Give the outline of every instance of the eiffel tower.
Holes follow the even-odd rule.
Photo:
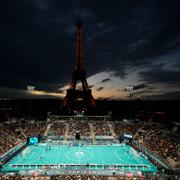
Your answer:
[[[87,110],[90,108],[91,108],[95,107],[96,103],[94,98],[93,98],[91,90],[88,85],[86,78],[86,73],[84,68],[83,55],[82,35],[82,23],[80,19],[78,19],[76,26],[77,31],[76,50],[75,59],[76,57],[74,68],[72,75],[72,80],[69,89],[67,89],[67,93],[64,99],[63,106],[67,108],[72,111],[76,110],[79,111],[83,110]],[[81,89],[77,89],[77,82],[80,81],[81,81],[82,85],[82,88]]]

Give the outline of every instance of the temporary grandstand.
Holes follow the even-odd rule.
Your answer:
[[[31,135],[26,131],[22,130],[20,134],[17,138],[21,138],[21,142],[1,155],[1,175],[5,176],[10,173],[28,176],[32,176],[36,172],[37,176],[47,176],[80,175],[107,176],[125,176],[144,177],[148,176],[157,177],[163,174],[166,176],[173,172],[173,169],[166,159],[155,153],[143,144],[143,139],[138,133],[143,131],[139,130],[144,128],[144,124],[131,124],[124,122],[117,122],[109,121],[108,116],[93,116],[83,117],[65,116],[56,116],[52,115],[44,124],[45,127],[37,127],[43,130],[41,134],[36,129],[36,124],[34,124],[34,129],[31,129]],[[24,133],[24,136],[20,136]]]

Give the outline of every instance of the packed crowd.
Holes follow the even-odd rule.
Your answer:
[[[113,122],[112,125],[114,131],[117,136],[122,135],[126,133],[132,134],[135,140],[142,144],[157,155],[165,159],[171,158],[175,161],[180,161],[180,144],[179,144],[171,139],[165,126],[148,123],[139,122],[134,124],[132,124],[121,122]],[[46,122],[37,121],[39,122],[31,121],[30,122],[23,120],[15,120],[17,121],[2,123],[0,125],[0,155],[1,155],[19,143],[23,140],[30,136],[36,136],[40,134],[43,135],[47,127]],[[110,125],[103,121],[78,121],[74,122],[70,121],[68,122],[69,128],[69,136],[73,136],[77,130],[82,135],[86,136],[90,136],[91,130],[90,123],[93,129],[96,136],[111,135]],[[54,135],[61,136],[65,134],[65,123],[56,122],[52,124],[49,131]]]
[[[48,133],[48,135],[61,136],[63,136],[65,133],[65,123],[61,122],[62,123],[59,122],[54,123],[52,124]]]
[[[84,121],[80,121],[74,122],[70,121],[72,122],[69,122],[69,136],[74,136],[75,133],[78,132],[83,136],[90,136],[91,132],[90,127],[88,123],[89,122]]]
[[[154,124],[150,125],[143,124],[145,125],[141,126],[145,133],[142,134],[137,136],[137,138],[139,141],[139,142],[143,143],[145,147],[146,147],[157,155],[165,159],[171,158],[172,159],[175,161],[180,161],[180,144],[179,144],[171,139],[170,139],[167,128],[164,126],[163,125],[154,127],[156,126]]]
[[[165,159],[171,158],[176,161],[180,161],[180,144],[179,144],[171,139],[170,138],[168,133],[168,129],[163,125],[152,123],[147,123],[139,122],[135,124],[132,124],[120,122],[115,122],[113,125],[115,134],[119,137],[125,133],[130,134],[132,134],[134,139],[141,143],[147,148],[157,155]]]
[[[60,179],[67,180],[148,180],[143,177],[132,177],[134,178],[130,177],[114,176],[103,176],[99,175],[97,176],[93,175],[95,176],[91,175],[54,175],[56,176],[51,176],[51,180],[62,180]]]
[[[5,176],[0,177],[0,180],[19,180],[23,179],[23,176],[19,175],[12,175],[8,176],[4,175]]]
[[[112,135],[110,129],[109,125],[105,122],[103,121],[96,121],[92,122],[95,135],[97,136],[101,136],[106,135],[111,136]]]
[[[13,175],[11,176],[6,176],[0,177],[0,180],[166,180],[164,179],[171,180],[179,180],[179,178],[178,176],[164,177],[143,177],[145,176],[140,177],[136,177],[118,176],[112,176],[90,175],[54,175],[50,177],[46,176],[41,176],[37,177],[33,176],[27,176]]]
[[[46,123],[42,122],[32,122],[24,121],[17,120],[17,121],[2,123],[0,127],[0,155],[1,155],[15,146],[24,140],[28,137],[43,135],[45,131],[46,127]]]
[[[45,122],[30,122],[26,124],[20,124],[19,129],[23,130],[22,131],[22,133],[24,133],[26,137],[31,137],[41,135],[42,137],[46,129],[47,125]]]
[[[142,122],[135,124],[131,124],[119,122],[112,123],[114,131],[117,136],[122,135],[126,133],[132,134],[135,139],[140,142],[146,147],[156,154],[160,156],[165,159],[170,158],[176,161],[180,161],[180,144],[171,140],[169,136],[168,131],[165,126],[157,126],[153,124],[142,123]],[[0,129],[1,134],[0,135],[0,142],[1,140],[0,149],[0,155],[16,145],[21,141],[31,136],[36,136],[40,134],[43,135],[47,126],[46,122],[22,121],[15,122],[5,123],[1,124]],[[68,123],[69,127],[69,136],[73,136],[77,131],[83,136],[91,136],[91,129],[89,124],[85,121],[77,121],[75,122],[71,121]],[[108,124],[103,121],[93,121],[89,123],[91,123],[96,136],[101,135],[111,135],[109,124]],[[65,133],[65,123],[56,122],[51,125],[48,135],[54,135],[63,136]],[[136,133],[141,129],[144,133],[138,134]]]
[[[11,131],[12,127],[13,126],[9,126],[5,125],[7,126],[1,126],[0,129],[0,154],[1,155],[12,148],[13,147],[17,145],[19,141],[18,136],[15,132]]]
[[[125,134],[124,133],[135,135],[135,134],[137,131],[139,127],[139,125],[133,124],[129,124],[121,122],[117,122],[113,123],[113,125],[114,131],[117,137],[118,136]]]

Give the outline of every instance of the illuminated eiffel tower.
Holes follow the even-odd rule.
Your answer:
[[[96,105],[95,100],[92,95],[91,89],[89,87],[86,78],[86,73],[84,68],[83,55],[82,35],[82,23],[80,19],[78,19],[76,26],[77,30],[77,34],[76,51],[76,59],[73,72],[72,75],[72,80],[69,89],[67,89],[67,93],[64,99],[63,106],[71,110],[77,110],[79,111],[84,109],[86,110],[95,106]],[[82,85],[82,87],[81,89],[77,89],[76,86],[78,81],[81,81]]]

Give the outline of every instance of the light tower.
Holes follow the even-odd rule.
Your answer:
[[[133,86],[128,86],[124,89],[129,92],[129,119],[131,119],[132,110],[132,106],[131,101],[132,92],[134,88]]]
[[[29,94],[29,121],[31,118],[31,94],[33,90],[34,92],[35,87],[30,85],[28,85],[27,88],[27,90]]]

